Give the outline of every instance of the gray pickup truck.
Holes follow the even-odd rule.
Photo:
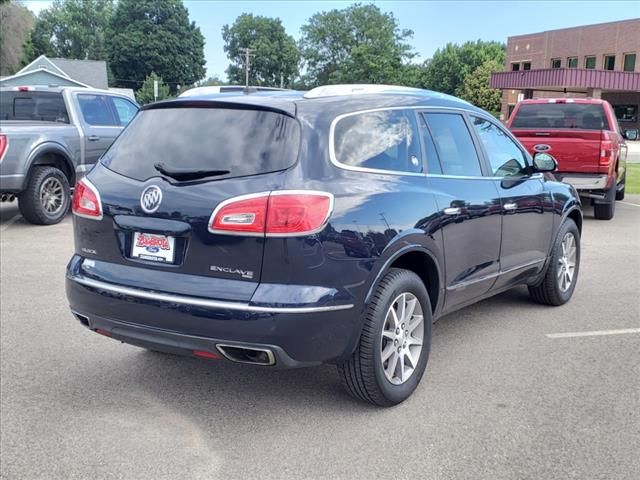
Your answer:
[[[45,225],[60,222],[69,209],[71,198],[71,187],[95,164],[121,131],[137,113],[139,106],[127,96],[115,92],[85,88],[53,87],[11,87],[0,89],[0,200],[5,201],[17,197],[21,214],[30,223]]]

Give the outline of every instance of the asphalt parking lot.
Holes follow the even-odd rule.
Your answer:
[[[118,343],[83,329],[68,311],[64,291],[64,267],[72,252],[71,218],[56,226],[34,227],[18,217],[16,204],[0,205],[0,325],[1,395],[0,477],[4,479],[81,479],[258,478],[581,479],[640,479],[640,307],[640,196],[627,196],[611,222],[596,221],[587,207],[583,236],[582,268],[576,293],[570,304],[556,309],[531,303],[525,289],[514,290],[443,318],[435,325],[431,359],[421,386],[407,402],[391,409],[376,409],[353,400],[343,392],[334,367],[279,371],[157,354]],[[546,336],[559,333],[605,332],[626,329],[627,333],[585,336]]]

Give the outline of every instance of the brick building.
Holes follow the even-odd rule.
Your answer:
[[[586,97],[603,98],[613,105],[622,128],[640,128],[640,18],[634,19],[509,37],[507,41],[507,57],[505,71],[492,74],[491,87],[502,89],[502,116],[507,119],[518,100],[526,98],[567,97]]]

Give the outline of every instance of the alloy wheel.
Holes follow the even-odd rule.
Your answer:
[[[392,384],[399,385],[404,383],[410,378],[418,364],[422,351],[424,336],[424,321],[422,308],[416,296],[409,292],[403,292],[391,304],[386,315],[382,333],[381,352],[381,361],[385,376]]]
[[[54,177],[50,177],[43,182],[40,191],[40,199],[42,207],[48,216],[54,216],[58,214],[63,207],[64,203],[64,189],[61,181]]]
[[[562,251],[558,261],[558,270],[557,277],[559,289],[563,292],[566,292],[571,286],[574,280],[577,254],[577,247],[575,238],[572,232],[567,232],[562,241],[561,246]]]

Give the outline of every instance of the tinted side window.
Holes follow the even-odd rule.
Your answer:
[[[493,176],[502,177],[523,175],[526,171],[527,163],[524,155],[520,149],[512,139],[508,137],[504,131],[493,123],[485,119],[472,116],[472,123],[485,150],[490,162]]]
[[[423,116],[421,115],[420,117],[422,137],[425,151],[423,152],[426,157],[427,173],[437,174],[441,174],[442,170],[433,139]]]
[[[0,97],[0,120],[34,120],[56,122],[69,123],[69,119],[64,100],[61,93],[51,92],[41,92],[37,91],[25,92],[3,91]]]
[[[114,108],[118,117],[118,121],[120,126],[126,126],[132,119],[138,111],[138,107],[131,102],[123,98],[119,97],[110,97],[110,99],[113,103]]]
[[[334,144],[336,160],[342,164],[354,167],[406,172],[422,172],[420,157],[420,144],[414,115],[412,111],[407,112],[400,110],[384,110],[380,111],[354,114],[340,119],[335,126],[334,135]]]
[[[79,94],[77,97],[83,117],[86,123],[93,126],[118,126],[107,97],[103,95],[83,94]]]
[[[434,140],[438,153],[444,174],[462,176],[482,176],[479,160],[469,131],[462,116],[458,114],[438,113],[429,113],[424,115]]]

